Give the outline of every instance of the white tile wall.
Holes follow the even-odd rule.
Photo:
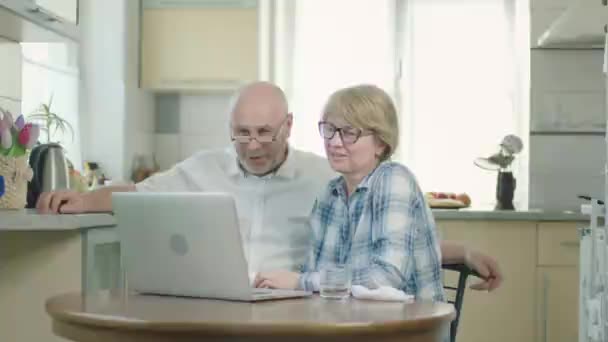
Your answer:
[[[224,147],[230,143],[229,134],[229,109],[230,95],[226,94],[215,94],[211,95],[189,96],[181,96],[180,101],[180,157],[183,159],[202,149],[206,149]]]
[[[533,94],[535,90],[579,91],[602,91],[604,84],[602,73],[602,66],[603,50],[550,50],[534,49],[531,54],[531,79]]]
[[[586,131],[604,131],[606,128],[606,121],[604,109],[604,93],[595,91],[546,91],[536,95],[532,108],[536,115],[532,119],[530,127],[532,131],[539,130],[563,130]]]
[[[605,121],[604,78],[602,72],[603,53],[599,50],[545,50],[535,49],[531,53],[531,130],[537,130],[541,129],[550,130],[569,129],[592,130],[603,129]]]
[[[208,94],[204,95],[179,95],[179,113],[174,113],[175,120],[179,120],[179,131],[175,134],[163,134],[157,133],[155,138],[156,148],[156,153],[161,169],[166,169],[175,163],[188,157],[202,149],[220,148],[226,146],[230,143],[229,134],[229,110],[230,94]],[[169,115],[173,113],[163,113],[163,115]],[[157,128],[162,132],[162,127]]]
[[[165,170],[183,159],[181,154],[180,143],[180,136],[177,134],[155,134],[155,141],[154,145],[157,161],[161,170]]]
[[[583,201],[577,198],[577,195],[583,194],[603,199],[604,189],[604,170],[606,151],[606,143],[604,138],[600,136],[531,136],[531,153],[530,166],[531,170],[530,177],[531,208],[547,208],[555,210],[578,210]]]
[[[537,42],[540,37],[546,29],[548,29],[552,22],[560,16],[564,11],[567,7],[555,6],[557,7],[539,8],[532,8],[530,13],[531,17],[530,29],[531,45],[533,48],[538,46]]]
[[[199,96],[180,96],[180,133],[187,135],[203,135],[202,139],[203,143],[208,138],[214,141],[216,137],[211,136],[221,134],[223,138],[228,132],[229,114],[228,116],[230,95],[201,95]]]
[[[531,53],[531,131],[569,131],[574,130],[600,131],[605,129],[605,120],[604,78],[601,71],[603,54],[601,50],[553,50],[533,49]],[[575,197],[579,194],[603,197],[604,191],[604,170],[606,151],[606,142],[604,136],[592,136],[572,135],[544,136],[532,135],[530,139],[530,207],[557,210],[579,210],[581,201]],[[569,4],[570,0],[531,0],[531,45],[536,46],[537,39],[544,31],[563,11]]]

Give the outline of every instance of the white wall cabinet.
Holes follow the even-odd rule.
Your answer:
[[[259,22],[257,1],[227,1],[223,2],[200,0],[180,1],[144,0],[142,16],[141,57],[141,84],[143,88],[162,91],[167,90],[232,90],[244,83],[258,79],[259,57]]]
[[[35,4],[42,10],[47,12],[53,16],[57,16],[59,20],[64,20],[68,22],[73,24],[77,24],[78,20],[78,0],[35,0]]]
[[[73,41],[77,42],[79,39],[79,32],[77,23],[78,19],[78,0],[0,0],[0,32],[2,32],[2,36],[10,40],[21,42],[58,42]]]

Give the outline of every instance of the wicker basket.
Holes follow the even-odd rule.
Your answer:
[[[32,178],[33,173],[28,163],[28,156],[26,155],[18,157],[8,157],[0,155],[0,176],[4,177],[5,192],[0,198],[0,209],[23,209],[26,205],[28,180],[29,182]]]

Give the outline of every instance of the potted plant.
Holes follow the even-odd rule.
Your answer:
[[[51,96],[49,100],[48,104],[42,103],[37,110],[28,116],[28,119],[32,120],[41,124],[41,128],[46,134],[46,143],[48,144],[52,143],[51,138],[51,134],[56,134],[59,130],[64,135],[68,130],[73,141],[74,133],[73,128],[69,122],[56,113],[51,109],[53,100],[53,96]]]
[[[29,162],[30,166],[33,170],[34,175],[28,188],[27,203],[28,207],[33,207],[42,192],[63,189],[67,189],[71,188],[71,184],[70,179],[74,170],[69,168],[70,163],[65,154],[65,150],[61,145],[55,134],[60,131],[63,137],[67,131],[69,132],[73,141],[74,135],[74,131],[70,123],[52,110],[53,99],[52,95],[48,103],[43,103],[32,113],[27,118],[40,124],[40,129],[44,132],[46,142],[37,144],[32,150]]]

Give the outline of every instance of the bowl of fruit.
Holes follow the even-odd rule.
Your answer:
[[[458,194],[454,193],[444,192],[428,192],[424,194],[428,203],[431,208],[444,209],[457,209],[469,207],[471,204],[471,200],[469,196],[465,193]]]

